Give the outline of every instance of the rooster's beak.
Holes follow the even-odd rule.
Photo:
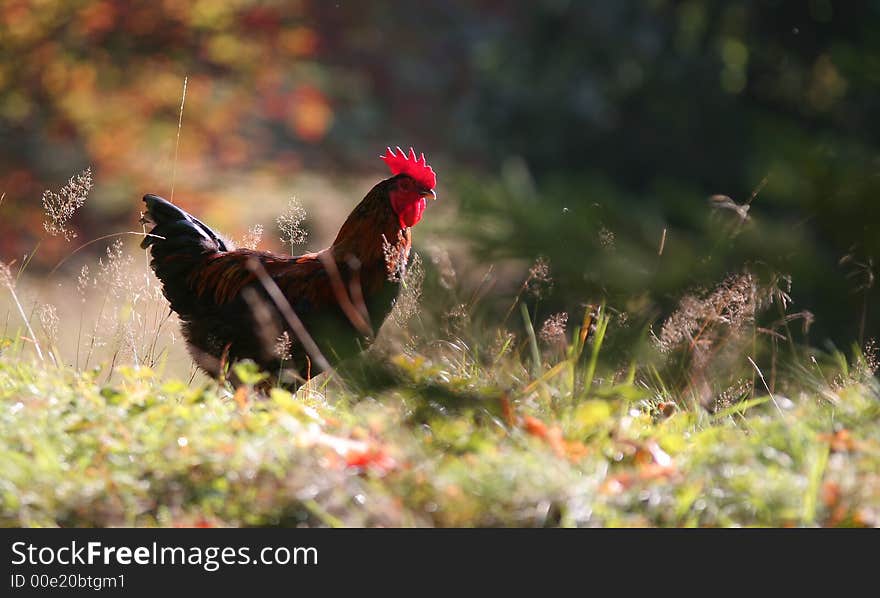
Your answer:
[[[432,200],[436,200],[437,199],[437,195],[435,191],[433,190],[422,191],[422,197],[428,197],[430,196]]]

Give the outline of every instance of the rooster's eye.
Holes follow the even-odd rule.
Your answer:
[[[407,178],[402,178],[399,182],[398,188],[403,191],[409,192],[414,190],[414,184],[412,180]]]

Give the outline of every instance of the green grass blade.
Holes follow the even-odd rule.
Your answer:
[[[605,309],[604,301],[599,310],[599,314],[597,318],[596,329],[591,352],[584,380],[584,392],[588,393],[592,385],[596,370],[599,356],[608,324],[608,318]]]
[[[535,333],[527,307],[523,302],[520,306],[523,319],[529,339],[530,346],[532,357],[532,376],[536,379],[540,377],[541,373],[541,365],[542,361]]]

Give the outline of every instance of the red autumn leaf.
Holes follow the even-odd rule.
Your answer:
[[[631,475],[627,472],[624,472],[605,479],[599,488],[599,492],[606,495],[611,495],[620,494],[632,485],[633,480]]]
[[[238,405],[240,410],[244,411],[247,407],[248,403],[247,396],[248,391],[245,385],[241,385],[236,391],[233,398]]]
[[[514,410],[511,402],[508,396],[504,394],[500,400],[501,408],[503,417],[506,423],[511,426],[515,425],[516,420]]]
[[[548,428],[546,424],[540,420],[531,416],[526,416],[523,421],[524,427],[529,434],[536,436],[545,440],[548,444],[558,456],[565,456],[566,452],[566,448],[561,429],[557,426]]]
[[[639,478],[645,480],[654,480],[669,477],[677,472],[676,468],[672,465],[662,465],[655,463],[650,463],[641,466],[639,469]]]
[[[842,494],[839,484],[832,481],[826,481],[822,487],[822,498],[823,502],[829,509],[833,508],[839,504]]]
[[[212,522],[204,517],[200,517],[192,521],[177,521],[173,523],[173,528],[214,528],[217,526]]]
[[[525,416],[523,419],[523,425],[528,433],[545,439],[547,432],[547,427],[542,421],[532,416]]]
[[[367,469],[374,469],[384,473],[394,469],[397,465],[394,459],[381,447],[368,446],[366,450],[357,450],[349,451],[345,457],[347,466],[356,468]]]
[[[841,429],[832,434],[823,434],[819,435],[819,439],[824,442],[828,442],[833,452],[845,452],[859,449],[859,443],[852,436],[849,430],[845,429]]]
[[[565,450],[570,460],[575,461],[587,456],[590,452],[588,447],[580,441],[564,441]]]
[[[571,460],[575,461],[586,456],[589,452],[589,447],[578,441],[569,441],[564,438],[561,428],[557,426],[548,427],[543,421],[531,416],[525,416],[523,419],[523,426],[527,433],[542,439],[548,444],[557,455],[561,457],[565,456]]]

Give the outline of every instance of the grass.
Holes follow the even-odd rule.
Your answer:
[[[235,392],[212,381],[190,384],[143,366],[120,365],[109,382],[104,367],[81,369],[38,362],[20,346],[24,341],[7,341],[0,369],[0,523],[5,526],[539,526],[751,526],[878,525],[880,509],[880,389],[859,356],[854,369],[842,355],[827,356],[838,367],[833,384],[810,374],[797,395],[759,394],[712,413],[681,396],[668,397],[637,374],[616,381],[597,366],[598,338],[580,354],[573,343],[564,359],[532,376],[533,341],[499,355],[460,339],[436,349],[378,349],[344,376],[316,380],[294,396],[277,388],[264,398],[246,386]],[[256,384],[261,375],[246,364],[239,366],[239,377]],[[595,382],[578,387],[583,375]]]
[[[778,278],[764,283],[747,272],[726,277],[716,288],[683,296],[676,312],[646,322],[600,300],[575,313],[556,313],[539,327],[538,302],[552,283],[549,263],[538,259],[519,287],[488,299],[491,269],[476,288],[465,288],[445,255],[415,262],[407,273],[405,292],[373,349],[332,375],[314,379],[294,395],[277,388],[267,396],[254,390],[264,375],[246,363],[236,365],[240,389],[195,374],[143,255],[115,241],[95,264],[84,264],[77,277],[47,281],[2,264],[0,315],[7,313],[0,332],[0,525],[11,526],[879,526],[880,522],[880,396],[875,349],[855,346],[849,354],[799,344]]]

